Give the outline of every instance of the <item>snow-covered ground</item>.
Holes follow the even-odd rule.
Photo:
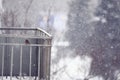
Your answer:
[[[65,80],[74,80],[85,79],[83,78],[87,77],[88,73],[89,73],[91,60],[89,57],[83,57],[83,58],[78,56],[74,58],[67,57],[63,59],[60,60],[59,63],[58,63],[54,65],[52,65],[52,72],[56,73],[55,72],[57,73],[55,75],[54,73],[51,77],[52,79],[50,80],[58,80],[56,79]]]

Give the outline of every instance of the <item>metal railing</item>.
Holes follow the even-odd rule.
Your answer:
[[[16,77],[16,79],[22,80],[26,80],[23,78],[25,77],[29,80],[50,80],[50,69],[51,51],[51,39],[52,41],[51,35],[44,31],[44,30],[33,28],[0,28],[1,32],[0,37],[0,71],[1,80],[3,80],[6,78],[4,77],[9,77],[10,80],[13,80],[14,77]],[[30,30],[33,31],[34,31],[32,35],[26,33]],[[21,34],[14,33],[13,32],[14,30],[18,30],[16,31],[19,33]],[[22,30],[24,34],[22,34],[21,35]],[[25,34],[24,32],[25,29]],[[28,42],[25,41],[27,40]],[[11,31],[12,29],[12,32]],[[17,35],[19,36],[16,36]]]

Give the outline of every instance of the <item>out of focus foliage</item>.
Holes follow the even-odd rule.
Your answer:
[[[70,4],[70,10],[68,16],[68,31],[66,33],[66,37],[69,42],[70,40],[70,48],[74,50],[75,50],[76,54],[80,53],[82,54],[83,52],[81,51],[85,51],[85,48],[87,44],[86,44],[85,40],[92,35],[93,31],[94,26],[93,28],[92,17],[93,17],[92,15],[94,11],[90,9],[95,7],[93,6],[94,7],[90,7],[91,4],[89,4],[90,0],[73,0]]]
[[[68,32],[66,33],[66,37],[70,42],[71,45],[70,46],[71,49],[74,49],[75,53],[79,55],[86,55],[86,54],[92,57],[93,61],[92,60],[90,75],[97,76],[101,76],[106,80],[117,80],[117,76],[119,73],[120,67],[120,36],[120,0],[100,0],[102,1],[96,0],[75,0],[69,5],[71,6],[70,9],[68,17],[69,17],[68,22]],[[93,2],[91,1],[96,1],[98,2],[96,7],[90,8],[90,2]],[[117,71],[117,75],[116,73]],[[97,20],[94,20],[95,19]]]

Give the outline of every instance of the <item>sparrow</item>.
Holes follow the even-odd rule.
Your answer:
[[[25,44],[30,44],[29,40],[26,39],[25,42]]]

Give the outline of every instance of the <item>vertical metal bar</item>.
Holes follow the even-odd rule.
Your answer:
[[[47,65],[46,70],[46,74],[45,77],[46,75],[46,80],[48,80],[49,76],[49,66],[50,68],[49,61],[49,46],[47,46],[45,47],[46,55],[46,59],[45,57],[46,61],[46,67]],[[48,40],[44,40],[47,42],[44,43],[48,45],[49,40],[48,42]]]
[[[44,72],[46,73],[44,75],[46,80],[48,80],[47,77],[47,72],[48,74],[47,70],[49,66],[48,63],[48,54],[47,45],[44,49],[45,52],[44,55],[45,53],[43,61],[44,59],[45,62],[45,67],[46,65]],[[46,45],[46,41],[45,39],[45,43]]]
[[[30,57],[29,70],[29,80],[31,80],[32,76],[31,78],[31,70],[32,58],[32,46],[30,46]]]
[[[40,32],[40,36],[43,37],[42,34],[41,30]]]
[[[11,61],[10,74],[10,80],[12,80],[12,76],[13,68],[13,51],[14,47],[12,45],[11,50]]]
[[[50,76],[51,66],[51,46],[48,47],[48,51],[49,63],[49,71],[48,76],[48,80],[50,80]],[[51,40],[49,40],[49,45],[51,45]]]
[[[3,80],[3,75],[4,77],[3,73],[4,75],[4,54],[5,46],[3,44],[3,48],[2,51],[3,49],[2,54],[2,80]]]
[[[20,80],[21,80],[22,74],[22,50],[23,48],[21,44],[20,51],[20,75],[19,73],[20,77]]]
[[[40,45],[38,49],[39,50],[38,53],[38,80],[40,80]]]
[[[51,66],[51,47],[49,47],[49,75],[48,80],[50,80],[50,76]]]
[[[46,80],[48,80],[49,76],[49,66],[50,68],[49,61],[49,47],[46,47],[47,52],[46,53],[47,57],[46,58],[46,63],[47,67],[46,72]]]

